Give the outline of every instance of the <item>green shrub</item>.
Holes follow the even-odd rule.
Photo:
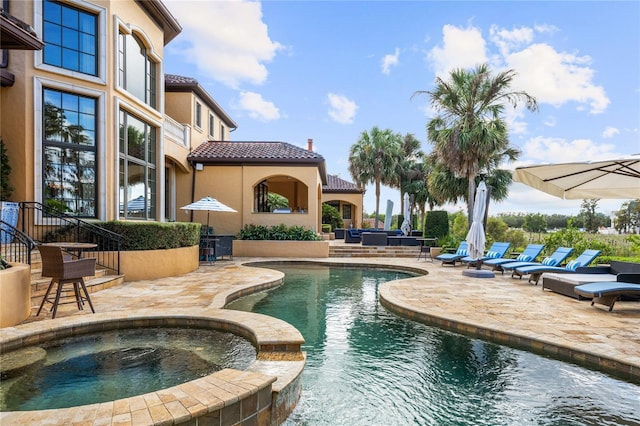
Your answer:
[[[449,234],[449,228],[448,213],[445,211],[428,211],[426,214],[424,229],[424,236],[428,238],[439,238],[445,236]]]
[[[505,241],[509,242],[511,243],[510,247],[510,251],[520,252],[526,247],[527,243],[526,237],[524,232],[517,229],[513,229],[509,228],[505,234]]]
[[[324,223],[320,226],[323,228],[321,228],[323,233],[328,233],[332,232],[332,226],[329,224],[324,224]]]
[[[195,246],[199,244],[201,224],[197,223],[177,222],[166,223],[162,222],[110,221],[98,225],[108,230],[121,235],[121,250],[147,250],[166,249]]]
[[[332,227],[328,232],[331,232],[331,229],[342,228],[344,227],[344,222],[338,209],[328,204],[324,203],[322,205],[322,224],[328,224]]]
[[[466,215],[459,212],[454,214],[453,224],[451,228],[451,234],[457,239],[461,241],[466,239],[467,234],[469,229],[469,223],[467,219]]]
[[[591,249],[601,250],[601,254],[597,261],[601,261],[600,257],[615,255],[613,246],[603,241],[585,238],[585,233],[580,231],[577,228],[569,227],[550,234],[544,238],[545,250],[548,255],[559,247],[570,247],[575,250],[570,257],[572,259],[580,255],[584,250]]]
[[[317,234],[313,231],[300,226],[294,226],[288,227],[283,224],[269,227],[262,225],[247,224],[241,231],[237,237],[241,240],[284,240],[307,241],[315,241],[320,240]]]

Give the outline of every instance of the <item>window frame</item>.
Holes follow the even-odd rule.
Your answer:
[[[160,221],[163,215],[161,209],[163,208],[159,194],[164,188],[160,181],[164,176],[162,170],[165,165],[161,160],[161,124],[127,106],[124,102],[120,102],[117,108],[116,132],[118,139],[116,170],[117,181],[116,190],[116,218],[127,220],[137,220]],[[146,209],[141,217],[128,215],[128,210],[124,204],[128,200],[121,200],[121,175],[125,174],[125,181],[128,181],[127,173],[130,163],[144,167],[145,203],[147,202],[147,187],[151,190],[149,201],[153,206]],[[155,147],[152,151],[155,155],[151,164],[149,145],[145,144],[144,159],[133,156],[121,150],[120,133],[120,127],[122,123],[122,114],[132,117],[142,123],[152,131],[144,134],[154,134]],[[149,169],[153,169],[154,173],[152,185],[149,180]],[[122,201],[123,209],[121,214],[119,206]],[[124,145],[125,150],[128,151],[128,145]],[[124,192],[127,192],[126,184]]]
[[[161,102],[160,98],[161,94],[158,84],[159,80],[159,73],[161,69],[161,61],[154,52],[149,41],[141,32],[136,29],[131,29],[124,25],[118,25],[115,37],[115,47],[114,52],[116,61],[115,74],[117,87],[127,93],[133,98],[156,111]],[[127,49],[130,41],[129,37],[144,51],[143,55],[144,65],[144,96],[140,97],[137,93],[128,89],[127,81],[129,77],[127,63],[127,57],[134,58],[133,54],[127,56]],[[133,63],[129,65],[133,68]]]
[[[95,155],[95,184],[96,192],[95,215],[91,217],[100,220],[106,220],[106,168],[104,164],[106,156],[106,145],[105,141],[106,127],[106,92],[99,91],[40,77],[34,77],[34,88],[33,101],[35,106],[34,111],[34,187],[35,201],[43,203],[44,187],[43,189],[44,179],[43,173],[44,167],[44,130],[42,125],[44,118],[44,89],[50,89],[95,98],[96,102]],[[40,217],[36,219],[39,224],[57,223],[53,218]]]
[[[213,113],[209,113],[209,118],[208,133],[210,138],[215,139],[215,116]]]
[[[194,124],[196,128],[201,129],[202,129],[202,109],[203,111],[202,104],[197,100],[195,101],[194,112]]]
[[[77,79],[99,84],[106,85],[107,65],[107,13],[106,8],[100,7],[83,0],[68,0],[59,3],[72,8],[78,9],[96,16],[97,29],[96,30],[96,47],[97,51],[96,56],[97,63],[96,68],[96,74],[92,75],[77,71],[48,64],[44,62],[44,49],[34,51],[34,68],[65,76],[69,76]],[[43,37],[44,33],[44,1],[38,1],[34,3],[34,29],[39,36]]]

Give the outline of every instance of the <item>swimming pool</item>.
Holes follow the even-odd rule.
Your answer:
[[[287,421],[287,425],[347,424],[352,425],[457,424],[491,425],[524,424],[565,425],[624,425],[640,424],[640,387],[584,368],[507,347],[469,338],[400,318],[386,311],[378,302],[377,291],[381,283],[410,276],[396,271],[313,265],[265,264],[286,274],[284,286],[238,300],[227,306],[232,309],[249,310],[283,319],[298,328],[306,339],[307,363],[303,375],[303,392],[297,408]]]

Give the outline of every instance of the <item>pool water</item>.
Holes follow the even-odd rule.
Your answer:
[[[13,354],[19,358],[28,352],[47,352],[45,357],[14,377],[7,377],[8,373],[4,370],[0,384],[0,411],[17,411],[62,408],[109,401],[164,389],[211,374],[224,368],[245,369],[256,357],[256,349],[246,340],[233,334],[209,329],[151,327],[114,330],[54,340],[39,346],[17,351]],[[12,352],[2,356],[7,364],[11,363]]]
[[[234,301],[228,308],[262,313],[285,320],[299,329],[306,340],[307,363],[302,376],[303,393],[297,407],[284,425],[630,425],[640,425],[640,387],[584,368],[515,349],[466,337],[398,317],[386,311],[378,302],[378,287],[385,282],[410,276],[406,273],[383,270],[306,265],[269,264],[265,266],[285,272],[285,281],[282,287]]]

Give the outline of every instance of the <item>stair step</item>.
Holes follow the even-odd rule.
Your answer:
[[[393,257],[406,258],[417,257],[420,253],[420,246],[367,246],[357,245],[330,245],[329,250],[329,257]]]
[[[89,294],[121,284],[124,280],[124,275],[105,275],[107,276],[98,277],[87,280],[85,280],[85,285]],[[31,304],[32,308],[38,308],[43,298],[51,279],[41,279],[42,282],[36,284],[37,289],[34,292],[34,283],[32,280],[32,285]],[[74,298],[74,295],[72,291],[73,286],[65,286],[65,290],[61,294],[61,298]]]

